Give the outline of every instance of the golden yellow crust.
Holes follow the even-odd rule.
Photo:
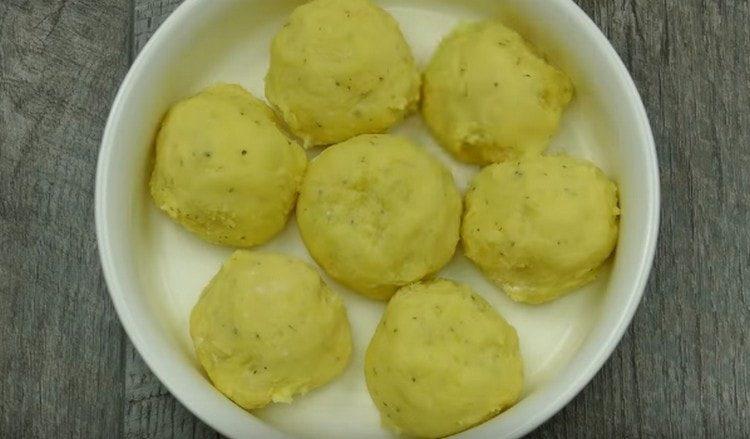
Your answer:
[[[395,20],[386,12],[368,0],[314,0],[298,7],[290,16],[288,22],[274,38],[271,48],[270,68],[266,78],[266,96],[278,111],[294,133],[304,141],[304,146],[327,145],[343,141],[360,134],[383,132],[416,108],[419,99],[420,77],[409,48]]]

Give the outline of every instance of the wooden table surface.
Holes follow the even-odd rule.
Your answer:
[[[133,58],[163,19],[181,2],[177,0],[0,0],[0,323],[0,437],[144,437],[206,438],[218,435],[194,417],[171,396],[145,366],[122,331],[106,291],[99,265],[93,221],[94,172],[101,133],[114,95]],[[603,30],[630,69],[644,99],[653,126],[660,162],[663,195],[662,220],[656,262],[644,300],[618,349],[587,388],[557,416],[534,432],[532,437],[750,437],[750,45],[750,3],[746,0],[577,0]]]

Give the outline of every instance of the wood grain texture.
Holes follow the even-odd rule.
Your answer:
[[[167,392],[124,338],[106,297],[96,257],[93,229],[93,174],[99,138],[113,94],[130,61],[180,0],[25,1],[0,0],[0,289],[0,322],[10,322],[0,334],[0,437],[57,437],[206,438],[219,436],[194,417]],[[575,0],[606,33],[632,73],[646,105],[657,142],[662,182],[662,221],[656,263],[644,300],[618,349],[589,386],[560,413],[533,433],[531,437],[750,437],[750,112],[750,6],[748,0]]]
[[[113,0],[49,1],[0,1],[0,320],[3,328],[0,332],[0,438],[71,437],[103,437],[122,433],[124,336],[107,295],[99,267],[93,223],[93,183],[100,136],[115,90],[127,69],[130,26],[127,2]]]

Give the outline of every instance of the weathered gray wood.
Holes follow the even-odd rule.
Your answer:
[[[133,36],[134,42],[133,49],[136,54],[140,51],[159,26],[183,0],[166,0],[152,1],[134,0],[134,29]]]
[[[0,437],[7,438],[118,436],[122,432],[124,336],[107,295],[99,267],[93,223],[93,183],[100,134],[117,87],[127,68],[130,22],[127,2],[114,0],[64,1],[59,0],[5,1],[0,1],[0,323]]]
[[[150,371],[128,340],[126,352],[125,399],[124,426],[124,437],[129,438],[192,438],[196,439],[220,437],[217,433],[194,416],[176,400]]]

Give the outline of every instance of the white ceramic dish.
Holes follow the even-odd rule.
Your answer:
[[[340,379],[288,405],[277,405],[249,414],[215,391],[197,366],[188,335],[187,316],[202,288],[232,250],[203,243],[158,212],[146,192],[152,138],[163,114],[171,103],[217,81],[240,83],[261,97],[270,39],[299,0],[262,1],[238,0],[187,0],[159,29],[132,66],[114,102],[102,142],[96,182],[96,221],[101,259],[110,293],[125,330],[151,369],[183,404],[208,424],[229,437],[388,437],[365,389],[361,358],[384,306],[360,297],[327,280],[345,299],[353,327],[355,351],[351,365]],[[635,87],[619,57],[589,18],[571,0],[480,0],[469,2],[442,0],[392,0],[379,2],[397,18],[419,62],[424,65],[439,41],[456,23],[499,15],[523,33],[574,78],[578,97],[564,116],[563,127],[551,148],[595,160],[620,186],[623,213],[618,251],[606,272],[596,283],[549,305],[534,307],[514,303],[490,284],[460,254],[440,275],[469,283],[498,309],[518,330],[526,365],[526,396],[516,406],[487,423],[463,433],[461,437],[517,437],[529,432],[564,406],[593,377],[619,341],[640,300],[651,267],[657,235],[659,204],[657,160],[647,116]],[[462,190],[477,168],[454,163],[430,138],[417,115],[393,130],[413,138],[447,162]],[[280,250],[311,261],[300,241],[293,217],[286,231],[264,248]]]

